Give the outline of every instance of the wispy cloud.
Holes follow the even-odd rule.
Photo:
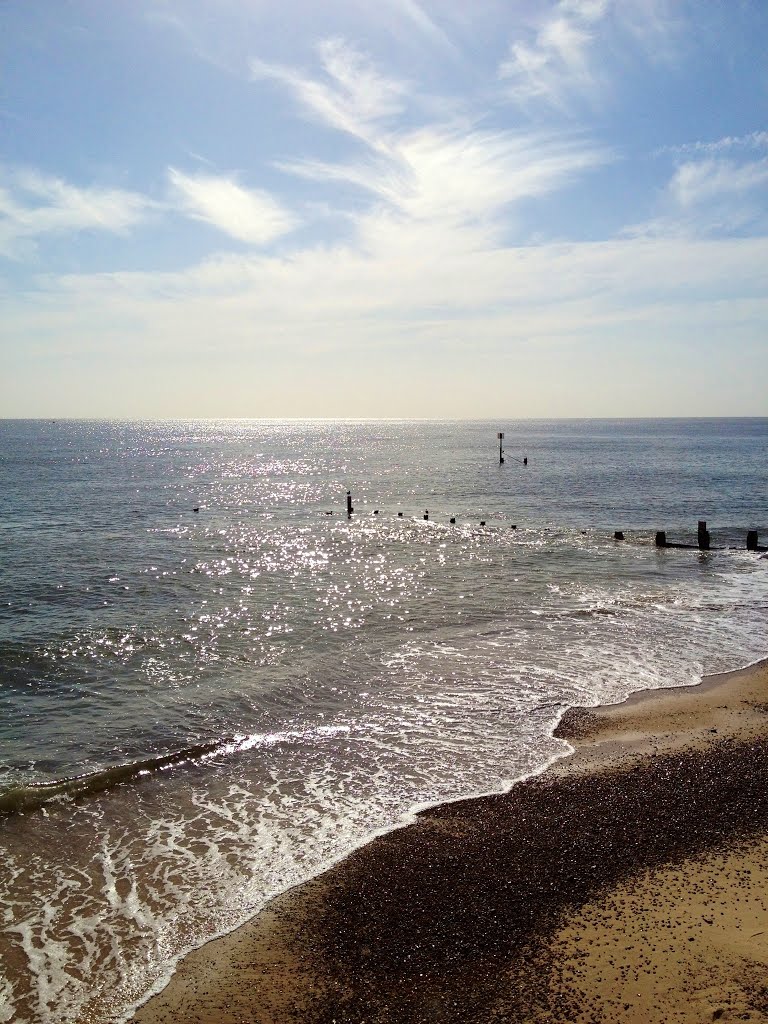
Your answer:
[[[568,107],[574,94],[583,97],[592,93],[596,87],[596,74],[590,62],[590,53],[595,37],[595,28],[606,15],[609,0],[561,0],[540,23],[530,41],[515,41],[510,45],[509,56],[500,66],[499,74],[506,84],[510,98],[525,105],[531,101],[541,101],[553,107],[564,109]]]
[[[743,194],[762,187],[768,184],[768,158],[755,161],[748,161],[740,164],[731,160],[711,158],[696,162],[686,162],[677,168],[669,186],[669,192],[677,203],[685,209],[720,198]]]
[[[211,175],[187,175],[171,167],[168,172],[171,186],[183,212],[194,219],[204,222],[239,241],[255,245],[264,245],[294,229],[298,223],[297,218],[265,191],[245,188],[231,178]]]
[[[403,232],[406,225],[457,227],[481,225],[491,239],[504,226],[504,209],[519,200],[545,195],[573,180],[577,176],[611,158],[608,151],[578,137],[531,135],[517,135],[511,132],[488,132],[439,126],[427,126],[421,129],[389,136],[385,153],[370,161],[347,164],[300,162],[284,166],[287,170],[317,180],[341,180],[363,188],[386,205],[359,219],[361,230],[366,234],[374,223],[379,231],[387,214]]]
[[[375,6],[377,16],[386,22],[390,32],[401,45],[413,41],[414,31],[431,46],[453,59],[462,59],[460,52],[445,31],[425,9],[424,5],[416,0],[386,0]],[[361,5],[369,16],[374,8],[368,0],[362,0]]]
[[[318,182],[343,182],[365,191],[372,200],[367,208],[354,207],[352,216],[360,243],[368,253],[383,245],[389,251],[399,237],[404,246],[421,243],[432,244],[438,235],[443,246],[493,244],[507,225],[509,206],[523,199],[542,196],[566,185],[585,172],[613,158],[608,149],[578,135],[481,130],[472,118],[455,119],[448,123],[427,118],[419,127],[412,124],[414,111],[403,111],[407,83],[383,76],[369,59],[338,39],[321,47],[323,80],[285,68],[270,73],[295,93],[304,105],[328,125],[365,141],[366,149],[358,160],[333,162],[304,159],[279,162],[279,169]]]
[[[671,0],[559,0],[555,3],[539,5],[542,13],[525,38],[514,39],[510,44],[508,57],[499,66],[499,75],[511,100],[526,109],[547,107],[570,114],[578,104],[585,102],[594,104],[606,97],[611,79],[610,68],[618,53],[629,43],[642,50],[651,59],[668,59],[676,53],[675,39],[683,19]]]
[[[17,252],[19,243],[32,241],[44,235],[86,231],[101,231],[120,234],[142,221],[156,204],[143,195],[118,189],[105,189],[97,187],[76,187],[62,180],[31,171],[17,171],[4,173],[5,187],[0,187],[0,252],[11,257]]]
[[[676,146],[665,146],[656,151],[656,155],[670,154],[682,156],[689,155],[709,155],[718,154],[736,149],[768,149],[768,131],[756,131],[738,136],[726,136],[714,141],[696,141]]]
[[[402,111],[407,91],[407,83],[380,74],[365,55],[343,40],[334,38],[322,41],[317,47],[325,77],[322,81],[300,73],[292,68],[256,60],[251,65],[254,77],[271,78],[289,87],[302,107],[314,117],[330,126],[370,143],[379,125]]]
[[[649,221],[629,227],[626,233],[634,235],[673,235],[704,236],[738,231],[750,226],[753,230],[768,227],[768,218],[765,191],[768,186],[768,158],[744,161],[707,156],[703,159],[686,161],[677,167],[662,193],[659,202],[660,214]]]

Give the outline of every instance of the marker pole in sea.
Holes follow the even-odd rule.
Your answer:
[[[499,448],[499,463],[504,465],[503,445],[504,432],[498,432]]]

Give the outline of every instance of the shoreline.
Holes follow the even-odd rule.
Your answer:
[[[738,670],[706,677],[697,685],[639,691],[619,704],[566,710],[554,734],[574,746],[574,751],[501,794],[467,797],[420,809],[411,823],[378,836],[314,878],[276,898],[250,922],[189,954],[179,963],[169,984],[134,1012],[135,1023],[233,1021],[379,1022],[464,1021],[641,1021],[729,1019],[734,1005],[751,1020],[763,1020],[757,982],[735,981],[735,967],[710,999],[718,1016],[702,1016],[691,975],[691,956],[708,981],[716,964],[731,963],[724,949],[737,950],[743,929],[722,909],[717,912],[731,930],[708,926],[711,964],[707,974],[704,937],[685,933],[685,956],[670,951],[669,935],[685,932],[679,908],[692,887],[698,893],[721,891],[723,908],[740,899],[768,936],[768,911],[762,901],[768,878],[768,730],[768,658]],[[653,924],[652,942],[637,936],[626,946],[643,950],[643,968],[631,968],[631,955],[616,959],[617,937],[630,935],[632,922]],[[768,940],[755,936],[750,947],[754,963],[768,963]],[[676,963],[689,986],[674,994]],[[691,897],[687,913],[704,913]],[[652,915],[661,906],[662,924]]]

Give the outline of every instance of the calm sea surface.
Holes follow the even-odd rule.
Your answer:
[[[768,419],[475,422],[242,420],[142,422],[0,421],[0,1022],[116,1021],[166,977],[178,955],[251,917],[270,896],[314,874],[374,833],[403,821],[422,803],[505,787],[568,749],[550,733],[567,705],[617,701],[636,689],[690,683],[768,655],[768,560],[744,549],[747,528],[768,542]],[[707,519],[716,551],[656,550],[653,533],[693,542],[698,519]],[[498,464],[498,430],[505,431],[506,463]],[[351,489],[355,515],[346,517],[346,489]]]

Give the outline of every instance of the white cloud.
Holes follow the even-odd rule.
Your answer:
[[[712,141],[697,141],[677,146],[669,146],[663,147],[657,151],[657,155],[663,154],[686,155],[717,154],[739,148],[759,149],[768,148],[768,131],[756,131],[738,136],[728,136]]]
[[[17,252],[19,244],[49,234],[73,233],[83,231],[99,231],[122,233],[142,221],[155,205],[146,196],[118,189],[86,188],[76,187],[56,178],[29,171],[6,173],[7,188],[0,188],[0,252],[12,256]]]
[[[511,100],[525,108],[545,106],[570,114],[577,103],[585,101],[594,104],[608,95],[609,69],[629,43],[640,48],[652,60],[672,59],[676,54],[676,42],[683,21],[678,8],[669,0],[559,0],[555,3],[540,4],[539,9],[544,12],[527,38],[511,41],[508,58],[499,66],[499,75]]]
[[[336,164],[305,162],[281,165],[286,169],[310,178],[347,181],[365,188],[388,202],[392,207],[417,219],[437,217],[459,222],[469,217],[493,212],[513,201],[545,194],[573,179],[575,175],[610,159],[608,151],[576,137],[516,134],[512,132],[486,132],[435,126],[428,127],[389,138],[387,156],[366,163]]]
[[[353,216],[363,245],[370,249],[370,235],[394,237],[400,232],[412,239],[414,232],[406,225],[437,226],[445,239],[444,227],[485,226],[487,238],[492,238],[503,225],[502,211],[513,202],[550,193],[588,170],[613,158],[608,150],[574,135],[551,135],[502,131],[480,131],[472,122],[430,123],[413,129],[391,123],[401,107],[405,84],[383,77],[355,51],[338,40],[322,48],[324,69],[338,85],[331,92],[324,83],[282,68],[278,77],[329,125],[364,139],[369,152],[355,162],[322,162],[309,159],[280,162],[280,169],[319,182],[344,182],[365,190],[380,204]],[[357,74],[363,61],[366,73]],[[465,245],[466,234],[456,240]]]
[[[611,153],[582,139],[561,134],[555,137],[430,126],[390,137],[373,160],[344,164],[305,162],[282,166],[287,170],[317,181],[343,181],[365,190],[376,200],[371,207],[350,216],[360,247],[367,252],[414,248],[425,253],[473,250],[497,246],[509,231],[515,203],[549,194],[611,158]]]
[[[447,35],[425,11],[422,5],[413,0],[388,0],[391,6],[399,18],[407,19],[409,30],[414,27],[434,44],[453,57],[458,57],[458,51]]]
[[[658,364],[648,350],[661,338],[667,350],[688,336],[731,337],[738,332],[749,345],[762,336],[768,305],[763,289],[768,246],[765,238],[733,239],[637,238],[596,243],[493,246],[482,233],[434,218],[421,222],[381,210],[364,221],[365,244],[322,246],[295,251],[289,260],[252,252],[218,258],[176,273],[109,273],[40,278],[34,303],[9,294],[3,319],[8,333],[26,338],[26,350],[68,373],[58,353],[99,353],[99,358],[136,375],[151,365],[157,393],[153,398],[141,390],[113,396],[112,414],[285,415],[446,415],[478,415],[492,403],[506,409],[513,388],[521,389],[515,405],[521,415],[543,415],[542,381],[564,388],[557,415],[596,413],[594,402],[577,408],[570,373],[595,373],[621,349],[622,366],[654,374]],[[598,410],[607,416],[622,408],[621,387],[643,414],[632,371],[615,379],[620,394]],[[404,391],[387,392],[385,382],[416,362],[422,367]],[[542,360],[550,349],[575,355],[549,362],[542,378]],[[680,413],[679,393],[671,396],[665,411]],[[442,382],[433,396],[424,381]]]
[[[764,192],[768,184],[768,158],[740,162],[730,159],[707,157],[700,160],[686,161],[677,167],[659,199],[660,214],[647,222],[628,227],[626,234],[652,236],[703,236],[729,233],[749,227],[753,230],[768,230],[768,218]]]
[[[561,0],[541,22],[531,42],[512,42],[508,60],[503,62],[499,70],[500,77],[505,80],[511,99],[524,104],[536,99],[563,110],[569,106],[574,93],[584,96],[590,94],[596,88],[596,78],[589,59],[594,39],[594,28],[605,16],[608,5],[606,0]]]
[[[204,222],[235,239],[252,245],[264,245],[287,233],[297,226],[297,218],[263,190],[246,189],[230,178],[208,175],[186,175],[172,167],[168,172],[171,184],[184,212],[190,217]]]
[[[507,204],[553,191],[582,171],[604,161],[605,155],[596,147],[565,139],[520,136],[510,133],[456,132],[425,129],[399,140],[397,151],[403,164],[410,171],[413,189],[400,198],[400,208],[416,219],[438,219],[450,222],[464,223],[496,214]]]
[[[327,81],[322,81],[303,75],[291,68],[254,60],[251,66],[254,77],[272,78],[288,86],[300,104],[316,118],[332,127],[350,134],[364,141],[371,142],[378,126],[402,111],[407,91],[407,83],[381,75],[366,56],[341,39],[326,39],[317,46]]]
[[[677,168],[669,186],[669,191],[676,202],[685,209],[720,197],[745,193],[768,184],[768,158],[760,160],[738,164],[731,160],[717,159],[708,159],[697,162],[687,162]]]

